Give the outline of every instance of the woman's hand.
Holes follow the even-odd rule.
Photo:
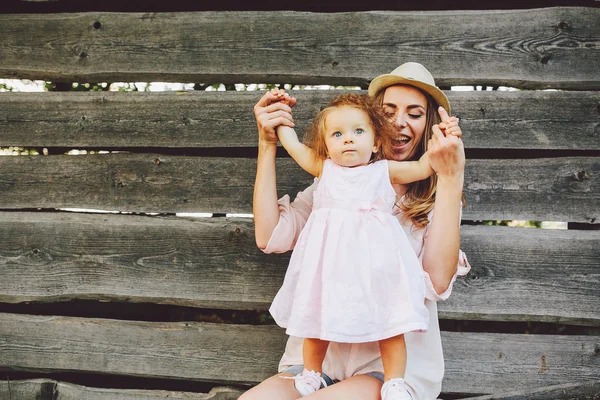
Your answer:
[[[429,140],[428,145],[429,160],[432,168],[437,174],[439,178],[449,177],[454,178],[460,178],[461,182],[464,173],[465,159],[464,147],[461,139],[462,133],[458,124],[458,119],[455,117],[450,118],[444,108],[440,107],[439,112],[442,122],[438,125],[432,127],[433,132],[432,139]]]
[[[294,124],[291,112],[293,107],[296,103],[296,99],[288,94],[278,89],[267,91],[254,107],[254,112],[257,123],[259,136],[259,141],[271,144],[276,144],[278,140],[275,130],[276,127],[282,125],[288,126],[293,128]]]

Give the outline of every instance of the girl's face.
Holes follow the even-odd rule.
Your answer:
[[[424,94],[414,87],[405,85],[389,86],[385,91],[383,99],[383,110],[393,124],[396,129],[397,135],[393,142],[394,160],[399,161],[410,160],[414,155],[422,139],[426,124],[427,100]]]
[[[329,111],[325,118],[324,130],[325,140],[328,156],[334,162],[339,165],[347,167],[354,167],[368,164],[371,158],[372,154],[379,149],[376,145],[375,134],[369,116],[363,111],[351,106],[340,106]]]

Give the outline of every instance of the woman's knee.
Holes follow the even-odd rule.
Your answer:
[[[237,400],[295,400],[301,397],[300,396],[293,386],[293,380],[286,379],[282,379],[278,374],[267,379],[251,389],[242,394]]]

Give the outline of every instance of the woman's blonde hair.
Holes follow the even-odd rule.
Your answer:
[[[346,93],[340,95],[330,102],[327,107],[320,111],[314,119],[304,137],[304,144],[314,149],[320,157],[327,158],[328,154],[325,142],[325,121],[328,114],[337,108],[344,107],[353,107],[366,113],[371,123],[375,136],[375,144],[378,148],[377,152],[373,154],[369,162],[372,162],[384,159],[389,159],[393,154],[392,140],[396,137],[394,128],[385,115],[380,105],[369,96],[365,94]]]
[[[428,214],[434,207],[437,179],[437,175],[434,173],[428,178],[408,184],[403,199],[396,204],[403,213],[404,222],[410,219],[416,229],[423,228],[429,224]],[[427,145],[433,134],[432,129],[433,125],[440,123],[441,120],[437,112],[438,106],[431,96],[425,92],[415,87],[418,90],[426,97],[427,104],[426,115],[426,122],[424,132],[421,138],[421,142],[414,147],[413,154],[409,156],[409,160],[418,160],[427,150]],[[374,99],[377,104],[382,105],[385,89],[377,94]]]

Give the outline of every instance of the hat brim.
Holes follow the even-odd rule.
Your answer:
[[[427,93],[441,106],[450,114],[450,104],[446,95],[437,87],[415,80],[405,78],[390,74],[384,74],[386,75],[381,75],[372,80],[368,89],[368,94],[372,97],[376,96],[381,91],[391,86],[398,85],[406,85],[413,86]]]

